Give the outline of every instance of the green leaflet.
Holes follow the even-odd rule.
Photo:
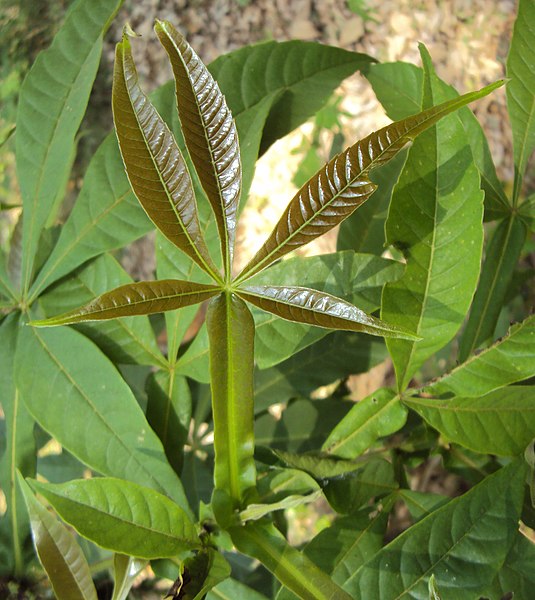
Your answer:
[[[6,425],[5,448],[0,465],[0,486],[4,493],[7,511],[0,521],[0,532],[10,549],[9,560],[12,564],[5,565],[17,576],[22,576],[25,570],[24,547],[30,532],[28,516],[20,489],[16,482],[16,474],[17,470],[25,476],[34,476],[36,469],[36,451],[34,435],[34,422],[24,404],[14,379],[14,360],[16,348],[20,339],[21,326],[20,317],[12,313],[0,322],[0,363],[1,367],[0,386],[0,399]]]
[[[241,527],[232,527],[229,532],[235,545],[239,551],[260,560],[277,578],[280,582],[298,595],[303,600],[348,600],[352,597],[344,592],[322,571],[302,553],[289,546],[284,537],[273,525],[259,521],[249,523]]]
[[[411,147],[405,168],[395,189],[386,225],[387,241],[406,253],[407,263],[403,277],[396,282],[387,284],[384,289],[381,317],[393,325],[402,325],[424,339],[418,342],[390,340],[386,343],[394,361],[399,391],[407,387],[413,375],[423,362],[452,339],[464,320],[477,284],[483,240],[483,196],[479,189],[480,180],[458,116],[452,115],[418,138]],[[422,59],[426,68],[425,93],[424,97],[426,106],[444,98],[426,50],[421,46]]]
[[[496,325],[512,275],[514,269],[519,259],[526,236],[526,227],[521,220],[513,214],[499,223],[494,231],[485,251],[485,259],[482,267],[479,281],[470,312],[469,318],[464,330],[459,346],[459,361],[464,362],[475,349],[492,339]]]
[[[72,533],[37,500],[28,485],[19,472],[18,477],[18,483],[23,494],[31,522],[34,544],[41,563],[47,574],[57,599],[62,600],[97,600],[97,593],[94,585],[86,558]]]
[[[155,30],[170,59],[177,88],[176,97],[183,135],[198,176],[215,214],[219,232],[226,279],[230,281],[239,202],[241,191],[242,178],[240,152],[237,132],[233,117],[217,84],[205,66],[183,36],[167,21],[156,21]]]
[[[322,493],[319,489],[314,492],[305,495],[299,494],[288,494],[282,499],[276,502],[264,503],[251,503],[243,510],[239,514],[240,520],[244,523],[251,520],[257,520],[270,515],[275,511],[291,509],[300,506],[317,501],[322,497]]]
[[[452,371],[421,389],[427,394],[436,396],[445,395],[452,395],[468,397],[475,397],[482,396],[497,389],[535,376],[535,367],[532,350],[535,339],[535,316],[531,316],[510,328],[508,335],[480,353],[472,356]]]
[[[391,119],[402,119],[418,112],[421,108],[423,79],[423,70],[410,63],[400,62],[375,64],[371,66],[364,74],[371,84],[377,97]],[[497,175],[488,143],[484,132],[478,120],[468,107],[459,109],[458,115],[465,131],[465,136],[470,145],[475,164],[480,172],[482,187],[485,191],[485,220],[500,218],[509,213],[509,202]],[[440,86],[446,98],[456,98],[458,94],[453,87],[439,79],[435,82]]]
[[[322,447],[322,451],[347,459],[353,459],[362,454],[381,437],[394,433],[403,427],[407,418],[407,411],[396,394],[391,389],[383,388],[355,404],[351,410],[329,435]]]
[[[472,600],[485,591],[500,568],[516,535],[523,495],[525,471],[522,461],[515,461],[484,480],[464,495],[449,502],[407,530],[382,549],[347,580],[343,587],[354,598],[372,597],[381,600],[392,598],[419,598],[427,597],[428,579],[433,573],[444,600]]]
[[[364,332],[373,335],[410,339],[415,337],[401,327],[394,326],[366,314],[362,310],[347,302],[334,296],[306,288],[294,286],[266,286],[244,286],[239,289],[239,295],[249,302],[262,309],[286,320],[332,329],[337,329]]]
[[[287,452],[280,450],[273,450],[273,454],[286,466],[304,471],[317,480],[327,480],[333,478],[342,477],[354,472],[361,468],[362,464],[356,461],[340,459],[325,454],[320,452],[313,452],[305,454],[298,454]]]
[[[40,235],[64,183],[71,164],[66,158],[71,155],[74,144],[74,138],[83,116],[100,59],[103,34],[122,2],[118,0],[96,0],[92,2],[78,0],[77,4],[70,10],[66,20],[50,47],[39,55],[23,84],[18,105],[16,147],[18,180],[20,184],[24,210],[23,237],[24,256],[21,286],[25,293],[29,288],[33,272],[33,263]]]
[[[148,316],[137,316],[76,326],[77,328],[98,345],[110,358],[119,363],[143,364],[165,366],[166,362],[158,346]],[[47,316],[68,311],[115,287],[132,282],[131,278],[110,254],[103,254],[62,281],[47,290],[39,299],[39,303]]]
[[[267,597],[238,581],[234,579],[229,578],[218,585],[208,593],[205,600],[267,600]]]
[[[257,484],[257,488],[259,499],[263,504],[272,504],[285,499],[288,495],[299,496],[303,496],[318,490],[319,487],[315,480],[309,475],[300,470],[287,468],[281,469],[273,468],[259,476]]]
[[[155,491],[132,482],[113,478],[93,478],[95,479],[76,480],[61,484],[44,484],[34,480],[30,482],[31,486],[48,500],[61,517],[83,536],[102,547],[119,553],[146,559],[172,557],[183,551],[198,548],[200,544],[196,529],[189,516],[176,504],[163,495]]]
[[[200,230],[193,188],[187,167],[171,132],[140,88],[128,38],[125,33],[122,43],[117,44],[112,101],[115,127],[123,159],[132,188],[146,212],[163,234],[217,281],[220,277],[212,261]]]
[[[138,559],[121,554],[115,553],[113,559],[113,571],[114,587],[112,600],[127,600],[128,595],[135,580],[140,573],[147,565],[147,561]]]
[[[514,386],[499,390],[478,398],[455,397],[448,400],[438,400],[418,398],[404,399],[405,404],[420,415],[447,439],[477,452],[502,456],[514,456],[521,455],[530,441],[535,437],[535,386]]]
[[[179,308],[204,301],[218,293],[219,288],[213,285],[206,285],[193,282],[176,280],[157,280],[126,284],[99,296],[86,305],[73,310],[61,315],[42,320],[31,321],[31,325],[37,327],[48,327],[76,323],[86,321],[104,320],[127,316],[151,314]]]
[[[535,7],[531,0],[520,0],[507,62],[507,75],[511,80],[506,88],[508,109],[513,133],[513,144],[515,163],[515,179],[512,204],[516,205],[521,190],[522,180],[528,161],[535,147],[535,50],[531,41],[535,38]]]
[[[387,126],[361,140],[333,159],[305,184],[290,202],[272,233],[261,248],[237,277],[237,282],[247,279],[287,253],[311,241],[326,232],[346,218],[372,194],[376,187],[369,179],[369,172],[393,158],[406,144],[445,116],[468,103],[484,96],[504,84],[501,80],[477,92],[469,93]]]
[[[254,450],[253,413],[253,382],[254,326],[252,316],[243,301],[233,294],[222,293],[210,301],[207,314],[207,328],[210,341],[210,372],[212,396],[212,410],[214,429],[215,470],[214,475],[215,487],[230,494],[235,507],[242,506],[250,490],[256,487],[256,470],[253,456]]]
[[[103,474],[133,480],[167,494],[185,510],[189,510],[180,481],[167,462],[160,442],[149,426],[132,392],[107,358],[84,336],[69,328],[41,330],[25,326],[21,334],[15,362],[15,375],[21,396],[31,414],[45,430],[53,434],[60,444],[91,468]],[[85,369],[86,364],[93,366],[90,370]]]

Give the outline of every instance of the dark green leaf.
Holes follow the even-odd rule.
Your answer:
[[[45,480],[54,483],[61,483],[68,480],[82,478],[87,470],[86,466],[64,449],[58,454],[49,453],[44,456],[38,456],[37,471]]]
[[[176,472],[180,473],[182,468],[184,445],[187,440],[191,417],[191,396],[188,384],[184,377],[176,375],[172,370],[151,373],[147,381],[147,403],[146,414],[148,422],[160,439],[166,453],[167,459]]]
[[[348,600],[352,597],[345,593],[322,571],[302,553],[289,546],[284,537],[273,525],[261,522],[251,522],[241,527],[234,527],[229,530],[233,541],[239,551],[261,561],[267,569],[275,575],[279,581],[303,600]]]
[[[176,82],[176,94],[179,116],[181,120],[182,130],[191,158],[215,215],[221,240],[221,246],[226,275],[230,279],[237,218],[237,213],[241,191],[241,164],[238,137],[233,117],[217,84],[205,66],[183,36],[167,21],[157,21],[155,29],[160,41],[168,53]]]
[[[387,126],[361,140],[333,159],[304,186],[291,201],[268,239],[238,276],[239,282],[250,277],[287,253],[315,239],[345,219],[372,194],[376,187],[369,179],[370,170],[386,163],[400,151],[405,144],[439,121],[443,117],[468,103],[484,96],[502,85],[502,80],[477,92],[469,93]]]
[[[214,430],[215,469],[214,478],[216,488],[226,491],[237,505],[242,505],[247,493],[256,485],[256,470],[253,456],[254,450],[253,382],[254,326],[252,315],[243,301],[233,294],[224,293],[211,300],[208,307],[207,318],[207,328],[210,340],[210,368]]]
[[[412,517],[416,521],[420,520],[449,501],[449,497],[433,493],[421,492],[405,489],[399,489],[396,493],[396,498],[398,498],[404,502]]]
[[[119,363],[166,366],[166,362],[158,347],[153,330],[147,317],[138,316],[79,325],[76,327],[96,343],[110,358]],[[110,254],[104,254],[51,288],[39,300],[47,316],[72,310],[82,304],[90,301],[97,296],[120,285],[130,283],[131,279],[115,259]]]
[[[522,454],[528,444],[535,436],[535,386],[514,386],[498,390],[480,398],[454,398],[450,400],[438,400],[418,398],[404,399],[405,404],[422,416],[430,425],[439,431],[446,439],[477,452],[502,456],[513,456]]]
[[[139,86],[137,73],[132,56],[128,37],[124,34],[122,43],[117,45],[112,102],[115,126],[123,159],[132,188],[146,212],[163,234],[217,281],[220,277],[212,261],[200,230],[193,188],[188,170],[172,134]]]
[[[14,379],[14,360],[16,348],[19,343],[21,324],[18,314],[10,314],[0,324],[0,363],[1,367],[0,386],[0,400],[5,422],[5,451],[2,455],[0,463],[0,486],[5,497],[6,511],[2,519],[1,536],[9,547],[10,572],[19,577],[25,572],[23,549],[30,532],[28,516],[23,498],[15,479],[17,469],[24,476],[34,476],[36,468],[36,451],[34,435],[34,422],[24,404]]]
[[[418,599],[427,597],[429,577],[433,574],[444,598],[454,598],[458,600],[472,600],[477,597],[488,587],[500,568],[517,531],[522,500],[525,471],[521,463],[517,461],[487,478],[463,496],[453,500],[407,530],[380,551],[349,578],[343,588],[354,597],[372,597],[378,600],[403,597]]]
[[[523,176],[530,157],[535,147],[535,50],[533,44],[535,37],[535,7],[531,0],[520,0],[507,62],[507,75],[511,80],[506,88],[508,109],[513,133],[513,144],[515,164],[515,188],[513,192],[513,203],[515,204],[521,190]]]
[[[19,472],[18,483],[22,491],[30,518],[34,543],[40,561],[47,574],[57,599],[62,600],[97,600],[97,593],[94,585],[86,558],[72,533],[43,506],[35,497],[28,485]]]
[[[70,170],[71,162],[65,158],[71,156],[75,136],[85,111],[92,85],[98,68],[102,46],[102,36],[122,2],[118,0],[99,0],[89,3],[84,0],[79,0],[69,12],[65,21],[50,47],[39,55],[25,80],[21,89],[17,115],[16,151],[18,179],[23,200],[24,212],[23,234],[24,258],[22,269],[22,288],[26,293],[31,281],[34,261],[39,237],[66,179],[65,171]]]
[[[0,247],[0,297],[3,297],[11,299],[15,299],[16,294],[13,289],[12,284],[8,275],[6,263],[6,258],[5,254]]]
[[[394,433],[403,427],[407,418],[407,411],[396,394],[390,389],[382,388],[355,404],[351,410],[329,435],[322,448],[327,453],[344,458],[353,459],[361,455],[376,442],[378,438]]]
[[[21,214],[18,219],[11,235],[10,242],[9,253],[7,257],[7,274],[13,289],[21,289],[23,253],[23,215]]]
[[[113,596],[111,600],[127,600],[128,595],[135,580],[147,565],[146,561],[120,554],[115,554],[113,560],[113,575],[114,583]]]
[[[189,510],[180,481],[166,460],[160,441],[150,428],[132,392],[110,362],[92,343],[79,333],[69,328],[42,330],[26,327],[22,332],[16,355],[15,373],[20,392],[30,412],[43,428],[54,436],[62,446],[91,468],[103,474],[132,480],[167,494],[185,510]]]
[[[485,259],[483,264],[479,281],[470,312],[469,318],[464,330],[459,347],[459,361],[464,362],[475,349],[492,339],[496,325],[514,269],[519,259],[526,236],[526,228],[523,222],[514,215],[500,222],[493,233],[485,251]]]
[[[102,547],[119,553],[146,559],[172,557],[183,551],[197,548],[200,544],[196,529],[189,516],[176,504],[163,495],[132,482],[111,478],[95,478],[97,479],[76,480],[62,484],[44,484],[34,480],[30,482],[32,487],[49,501],[60,516],[83,536]]]
[[[464,131],[457,115],[451,115],[416,140],[410,150],[406,165],[394,192],[386,225],[387,241],[403,251],[407,259],[406,271],[401,279],[384,287],[381,317],[395,325],[402,325],[424,339],[418,342],[393,340],[386,342],[394,362],[399,390],[405,389],[416,371],[424,361],[451,340],[463,322],[477,284],[483,240],[483,196],[479,189],[480,181]],[[429,106],[445,97],[441,85],[434,72],[427,50],[421,45],[422,59],[426,69],[424,106]],[[459,102],[461,98],[445,102]]]
[[[510,328],[508,335],[480,353],[472,356],[466,361],[441,378],[422,389],[426,394],[438,396],[443,395],[452,395],[468,397],[482,396],[497,389],[535,376],[535,365],[532,354],[533,345],[535,340],[535,316],[531,316]]]
[[[58,316],[47,319],[31,321],[31,325],[37,327],[48,327],[69,324],[86,321],[105,320],[124,316],[143,315],[178,309],[193,304],[197,304],[214,296],[220,290],[218,286],[178,280],[156,280],[127,284],[101,295],[86,305]]]
[[[337,329],[364,332],[373,335],[406,339],[415,339],[413,335],[400,326],[394,326],[368,315],[355,306],[337,297],[321,292],[302,287],[278,286],[244,286],[239,289],[239,293],[242,298],[262,309],[286,320],[332,329]]]

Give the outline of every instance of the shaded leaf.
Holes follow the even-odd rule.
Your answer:
[[[124,316],[143,315],[173,310],[186,306],[199,303],[215,295],[220,290],[217,286],[177,280],[158,280],[127,284],[99,296],[86,305],[73,310],[61,315],[47,319],[31,321],[31,325],[37,327],[48,327],[75,323],[84,321],[105,320]]]
[[[165,366],[166,362],[159,349],[150,323],[147,317],[137,316],[76,326],[78,330],[95,342],[114,362]],[[75,273],[52,287],[40,297],[39,301],[47,316],[65,312],[92,300],[97,296],[120,285],[131,283],[131,279],[115,259],[109,254],[103,254]]]
[[[7,274],[14,289],[20,289],[22,273],[23,251],[23,214],[21,213],[15,225],[9,241],[9,253],[7,257]]]
[[[511,79],[506,89],[508,110],[512,127],[515,170],[515,182],[513,194],[514,205],[521,191],[521,182],[529,159],[535,147],[535,50],[532,43],[535,38],[535,7],[530,0],[520,0],[507,61],[507,76]]]
[[[250,312],[244,302],[233,294],[223,293],[210,301],[207,314],[207,328],[210,340],[210,369],[214,431],[215,469],[214,475],[215,487],[228,493],[237,506],[242,505],[247,493],[256,486],[256,472],[254,460],[253,368],[254,346],[254,323]]]
[[[241,190],[241,164],[238,137],[233,117],[217,84],[205,66],[183,36],[167,21],[156,21],[155,30],[170,59],[176,83],[176,97],[183,133],[191,158],[215,215],[221,240],[221,248],[224,259],[225,272],[230,279],[237,218],[237,213]]]
[[[114,584],[112,600],[127,600],[128,595],[133,584],[136,578],[147,565],[147,561],[138,559],[121,554],[115,553],[113,559],[113,574]]]
[[[322,571],[302,553],[291,547],[283,536],[273,525],[260,521],[254,521],[240,527],[232,527],[229,532],[235,545],[239,551],[261,561],[267,569],[271,571],[283,585],[287,587],[303,600],[325,600],[335,598],[339,600],[348,600],[352,597],[345,593]]]
[[[396,497],[404,502],[412,517],[417,522],[435,510],[439,508],[448,502],[450,498],[439,494],[423,492],[419,492],[407,489],[400,489],[396,491]]]
[[[44,429],[53,435],[62,446],[91,468],[103,474],[132,480],[167,494],[185,510],[189,510],[180,481],[166,460],[160,441],[150,428],[132,392],[107,358],[92,343],[79,333],[69,328],[42,330],[25,327],[21,335],[16,357],[15,374],[21,395],[29,411]],[[34,374],[31,378],[27,376],[28,371]]]
[[[70,170],[71,162],[64,159],[72,154],[75,136],[85,111],[100,59],[102,44],[102,36],[122,2],[118,0],[96,0],[90,3],[80,0],[70,10],[63,25],[55,36],[50,48],[40,53],[23,83],[18,106],[16,128],[16,152],[18,180],[20,184],[24,210],[23,235],[24,257],[22,268],[22,289],[27,292],[30,284],[39,236],[66,178],[65,172]]]
[[[266,596],[263,595],[240,582],[234,579],[229,578],[219,584],[207,594],[206,600],[267,600]]]
[[[535,376],[535,366],[532,354],[532,350],[535,339],[535,316],[529,316],[522,322],[511,327],[507,336],[498,341],[493,345],[479,353],[472,356],[466,361],[441,378],[422,388],[426,394],[438,396],[443,395],[452,395],[468,397],[482,396],[497,389]]]
[[[216,280],[221,279],[212,261],[200,230],[193,188],[188,170],[171,132],[140,88],[128,38],[125,34],[122,43],[117,45],[112,102],[115,126],[123,159],[132,188],[146,212],[163,234]]]
[[[463,496],[452,500],[404,532],[381,550],[350,577],[343,586],[353,597],[370,595],[379,600],[395,597],[422,598],[427,597],[429,577],[433,574],[444,599],[472,600],[486,589],[499,569],[517,532],[518,522],[523,493],[524,467],[518,460],[490,476]]]
[[[326,480],[346,475],[355,471],[362,467],[362,463],[329,456],[319,452],[313,452],[306,454],[298,454],[287,452],[280,450],[273,450],[273,453],[287,466],[294,469],[299,469],[309,474],[317,480]]]
[[[7,270],[6,261],[6,257],[4,252],[0,247],[0,297],[3,297],[11,299],[15,299],[15,293],[12,286]]]
[[[250,277],[287,253],[309,242],[323,234],[346,218],[374,192],[376,186],[369,181],[369,171],[387,162],[399,152],[405,144],[433,125],[443,117],[468,103],[484,96],[504,84],[500,81],[477,92],[469,93],[387,126],[361,140],[333,159],[304,186],[291,201],[266,242],[238,276],[239,281]]]
[[[387,284],[383,290],[382,318],[396,325],[402,325],[424,339],[420,341],[388,341],[387,345],[393,359],[399,390],[406,389],[413,375],[423,362],[452,339],[464,320],[477,284],[483,240],[483,196],[479,189],[480,179],[458,116],[452,115],[418,138],[410,149],[406,165],[394,192],[386,225],[387,241],[403,251],[407,260],[406,270],[402,278],[396,282]],[[436,76],[426,49],[420,46],[426,74],[424,100],[425,107],[444,99],[444,94]],[[445,102],[459,102],[461,98]]]
[[[265,504],[274,503],[284,499],[287,495],[305,495],[318,490],[319,486],[312,477],[300,470],[286,468],[282,469],[272,468],[267,472],[259,477],[257,485],[258,496],[260,501]]]
[[[260,308],[275,315],[288,320],[326,328],[359,331],[374,335],[410,339],[415,337],[402,327],[394,326],[368,315],[354,305],[334,296],[306,288],[293,286],[244,286],[239,289],[240,296]]]
[[[49,579],[57,600],[97,600],[97,594],[86,558],[72,533],[36,499],[32,491],[19,472],[18,483],[22,491],[30,518],[34,543],[39,559]]]
[[[500,222],[492,234],[491,238],[487,243],[485,251],[485,259],[482,267],[478,285],[471,308],[469,317],[459,344],[459,361],[464,362],[475,349],[492,339],[511,279],[513,271],[519,259],[526,236],[526,228],[523,222],[513,214],[510,217]]]
[[[172,557],[185,550],[197,548],[200,544],[195,527],[186,513],[176,504],[163,495],[155,491],[132,482],[113,478],[97,478],[93,479],[76,480],[62,484],[45,484],[34,480],[30,481],[31,486],[48,500],[61,517],[82,535],[102,547],[119,553],[146,559]]]
[[[363,453],[375,443],[377,439],[394,433],[403,427],[407,418],[407,411],[396,394],[390,389],[382,388],[355,404],[349,413],[338,423],[322,446],[323,451],[347,459],[354,459]]]
[[[438,400],[418,398],[405,399],[404,403],[419,414],[433,427],[439,431],[447,439],[477,452],[502,456],[513,456],[522,454],[528,444],[535,436],[535,386],[513,386],[501,390],[497,390],[479,398],[453,398],[449,400]]]

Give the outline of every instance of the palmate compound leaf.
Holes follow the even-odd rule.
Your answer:
[[[176,94],[178,110],[184,138],[197,173],[215,214],[221,241],[225,272],[230,279],[238,206],[240,197],[242,173],[237,130],[232,115],[218,86],[206,67],[182,35],[167,21],[156,21],[155,30],[170,59],[176,83]]]
[[[359,331],[374,335],[406,339],[415,339],[413,335],[402,328],[392,326],[380,320],[368,315],[353,305],[341,299],[331,295],[306,288],[294,286],[242,286],[237,292],[242,298],[264,310],[287,320],[332,329]]]
[[[269,238],[237,277],[238,282],[245,280],[286,254],[322,235],[345,219],[372,194],[376,187],[369,179],[369,172],[393,158],[407,143],[439,121],[443,117],[465,105],[488,94],[504,84],[504,80],[500,80],[476,92],[471,92],[428,109],[408,118],[393,123],[369,135],[335,157],[307,182],[290,202]]]
[[[198,548],[200,544],[195,526],[185,511],[165,496],[155,491],[132,482],[113,478],[101,478],[75,480],[61,484],[46,484],[33,480],[28,481],[32,488],[46,498],[62,518],[79,532],[84,537],[102,547],[126,555],[149,559],[172,557],[183,551]]]
[[[138,199],[149,216],[166,237],[189,256],[217,281],[221,279],[210,256],[200,229],[193,186],[186,164],[171,132],[141,89],[127,34],[117,46],[112,101],[115,127],[121,152],[129,180]]]
[[[186,306],[199,303],[212,297],[219,291],[220,287],[192,282],[176,280],[157,280],[127,284],[99,296],[89,303],[81,307],[60,315],[48,319],[32,321],[30,325],[40,327],[63,325],[86,321],[105,320],[124,316],[143,315],[177,309]]]

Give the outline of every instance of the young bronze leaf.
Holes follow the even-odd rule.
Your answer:
[[[199,226],[193,186],[185,162],[169,129],[143,92],[140,87],[128,37],[124,35],[123,40],[116,48],[112,102],[115,127],[121,152],[131,186],[149,217],[168,239],[189,256],[216,280],[221,279],[211,259]]]
[[[231,113],[217,84],[203,63],[182,35],[168,21],[156,21],[155,30],[170,59],[176,83],[176,96],[179,115],[186,144],[200,180],[215,214],[220,235],[226,274],[230,276],[238,206],[241,188],[241,164],[237,131]]]
[[[287,320],[330,329],[337,329],[366,332],[373,335],[406,339],[414,339],[413,334],[368,315],[357,307],[339,298],[325,293],[302,287],[290,286],[249,286],[240,288],[237,292],[242,298],[268,312]]]
[[[376,187],[369,179],[369,172],[393,158],[406,144],[448,114],[469,103],[488,94],[505,82],[501,80],[476,92],[469,93],[392,124],[372,133],[332,159],[306,183],[290,202],[269,238],[236,279],[242,282],[284,255],[322,235],[345,219],[371,196]]]
[[[218,287],[192,282],[168,279],[168,280],[149,281],[127,284],[99,296],[86,305],[52,318],[29,322],[34,326],[52,326],[69,324],[86,321],[106,320],[124,316],[143,315],[173,310],[201,302],[210,298],[220,291]]]

